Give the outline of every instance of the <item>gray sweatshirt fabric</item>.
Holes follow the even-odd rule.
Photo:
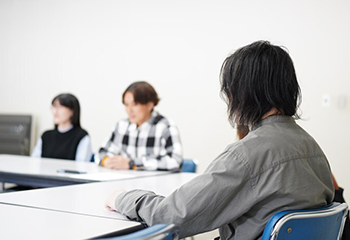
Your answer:
[[[280,211],[292,209],[300,209],[320,207],[331,203],[334,193],[330,167],[324,154],[316,142],[310,135],[297,125],[292,117],[284,116],[271,116],[254,125],[250,132],[245,138],[230,145],[215,159],[211,163],[204,173],[182,186],[167,197],[159,196],[152,192],[140,190],[129,191],[119,195],[116,200],[115,205],[117,210],[131,219],[144,222],[149,225],[160,224],[174,224],[179,226],[181,238],[212,230],[219,228],[221,239],[247,240],[260,238],[267,222],[272,215]]]

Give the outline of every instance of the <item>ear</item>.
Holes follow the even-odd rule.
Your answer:
[[[71,109],[69,109],[70,111],[70,119],[72,120],[74,113],[75,112]]]
[[[154,107],[154,103],[152,102],[148,102],[147,105],[147,109],[150,113]]]

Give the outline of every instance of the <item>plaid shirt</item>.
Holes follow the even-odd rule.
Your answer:
[[[134,160],[137,166],[142,166],[146,169],[150,170],[163,169],[169,170],[179,168],[182,162],[182,146],[180,140],[179,133],[177,128],[172,121],[170,121],[156,112],[154,110],[150,118],[138,128],[136,124],[131,122],[127,119],[122,120],[117,123],[115,128],[108,140],[104,143],[99,151],[99,158],[101,161],[104,157],[118,155]]]

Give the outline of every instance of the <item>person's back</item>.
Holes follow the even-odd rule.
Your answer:
[[[242,140],[231,144],[210,164],[205,172],[179,188],[167,197],[158,196],[151,192],[140,190],[114,192],[107,200],[107,208],[117,210],[132,219],[145,222],[149,225],[160,223],[173,224],[179,227],[180,239],[189,236],[219,228],[221,239],[247,240],[260,238],[264,228],[270,217],[277,212],[288,209],[304,209],[324,206],[332,201],[334,192],[330,168],[326,158],[316,142],[293,121],[299,118],[297,111],[300,103],[300,90],[292,60],[286,51],[265,41],[258,41],[239,49],[225,59],[221,69],[221,92],[227,104],[228,119],[232,125],[244,126],[251,132]]]
[[[246,201],[232,204],[232,215],[237,216],[237,204],[240,205],[239,213],[240,217],[236,219],[230,224],[221,228],[221,235],[229,237],[234,233],[234,239],[255,239],[261,236],[263,229],[270,217],[277,212],[290,209],[300,209],[324,206],[330,203],[333,198],[333,189],[330,169],[326,158],[322,151],[312,137],[296,124],[292,117],[284,116],[271,116],[254,125],[250,133],[243,139],[229,146],[226,151],[232,152],[236,157],[227,161],[235,161],[233,167],[242,166],[238,171],[245,171],[247,175],[247,182],[246,189],[242,188],[242,192],[247,193],[241,197]],[[237,169],[227,169],[228,172],[235,173]]]

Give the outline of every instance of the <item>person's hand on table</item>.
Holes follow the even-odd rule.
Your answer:
[[[122,189],[118,189],[120,190],[117,190],[110,195],[106,200],[105,205],[108,210],[113,211],[118,211],[115,206],[115,201],[118,196],[122,193],[126,191]]]
[[[125,170],[130,169],[130,159],[119,155],[115,155],[115,156],[104,159],[102,165],[106,167],[106,168],[113,169]]]

